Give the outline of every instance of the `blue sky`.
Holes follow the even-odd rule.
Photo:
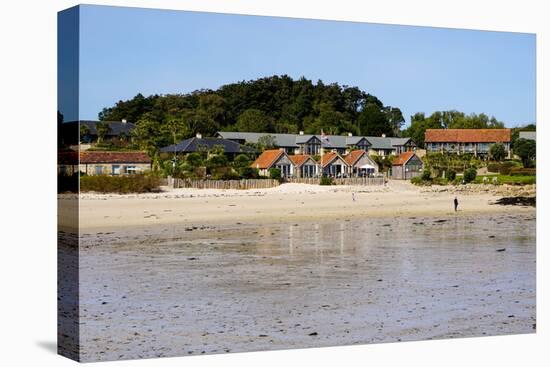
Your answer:
[[[158,93],[184,93],[203,88],[215,89],[224,84],[278,74],[287,74],[294,78],[304,77],[358,87],[380,98],[384,104],[401,107],[408,124],[410,116],[416,112],[430,113],[436,110],[456,109],[468,113],[484,113],[491,115],[511,126],[535,121],[535,35],[529,34],[494,32],[297,19],[98,6],[80,6],[80,100],[79,119],[95,119],[102,108],[140,93],[147,95]]]

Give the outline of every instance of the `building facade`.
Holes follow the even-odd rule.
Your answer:
[[[109,175],[113,176],[139,174],[151,170],[151,160],[145,152],[102,151],[88,151],[79,152],[79,172],[88,175]]]
[[[392,163],[392,173],[391,175],[392,179],[399,179],[408,180],[412,178],[420,176],[422,172],[423,168],[423,161],[413,152],[405,152],[396,157]]]
[[[475,156],[488,157],[491,145],[499,143],[504,145],[507,156],[510,157],[511,129],[427,129],[425,133],[425,146],[428,153],[441,152],[445,152],[459,154],[472,154]]]

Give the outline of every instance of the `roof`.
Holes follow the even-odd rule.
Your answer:
[[[57,155],[58,159],[57,157],[58,164],[71,165],[77,165],[78,163],[78,152],[73,150],[59,150]]]
[[[402,146],[406,144],[410,141],[410,138],[383,137],[366,136],[366,138],[371,144],[371,149],[389,149],[387,150],[393,149],[397,146]]]
[[[311,156],[309,155],[302,154],[299,154],[295,155],[290,155],[288,156],[291,161],[295,166],[299,167],[301,166],[310,159],[315,162]]]
[[[405,152],[401,154],[394,159],[392,163],[393,166],[403,165],[407,163],[414,155],[415,157],[415,153],[411,151],[407,152]]]
[[[283,149],[275,149],[271,150],[265,150],[250,166],[254,168],[265,169],[270,168],[282,155],[286,154]]]
[[[381,137],[365,136],[333,135],[325,135],[326,139],[323,143],[323,146],[335,148],[346,148],[352,145],[358,144],[362,139],[366,139],[373,149],[394,149],[395,146],[404,145],[410,141],[410,138]],[[262,133],[240,132],[225,132],[221,131],[216,134],[224,139],[239,140],[244,140],[253,143],[257,143],[260,137],[269,135],[275,139],[275,143],[278,147],[293,148],[297,148],[299,144],[304,144],[314,136],[321,141],[321,135],[295,134]]]
[[[123,133],[129,135],[136,126],[135,124],[129,122],[115,121],[101,121],[83,120],[78,121],[74,121],[65,123],[61,126],[65,125],[68,126],[72,125],[87,126],[90,135],[98,135],[96,127],[97,123],[102,122],[107,123],[111,129],[106,135],[111,136],[117,136]]]
[[[144,152],[134,151],[135,152],[115,151],[86,151],[80,151],[80,164],[107,163],[151,163],[151,160],[148,155]]]
[[[355,164],[364,154],[367,154],[367,152],[363,150],[353,150],[355,151],[351,151],[350,153],[343,157],[347,164],[351,166]]]
[[[448,142],[481,143],[485,142],[489,143],[500,142],[511,142],[511,129],[427,129],[425,133],[425,142]]]
[[[297,134],[288,134],[266,133],[240,132],[218,132],[217,135],[224,139],[237,140],[245,140],[246,142],[257,143],[260,138],[268,135],[274,137],[276,145],[280,147],[297,147],[296,142],[296,138]]]
[[[324,167],[325,167],[330,164],[335,160],[338,158],[342,159],[345,163],[345,160],[336,152],[332,152],[332,151],[324,154],[321,159],[321,166]]]
[[[519,134],[519,138],[536,141],[536,131],[520,131]]]
[[[254,153],[255,151],[253,148],[241,145],[233,141],[225,139],[215,138],[200,138],[195,137],[183,140],[179,144],[174,144],[161,148],[159,152],[172,153],[174,152],[179,153],[189,153],[204,150],[210,150],[217,146],[222,146],[225,153]]]

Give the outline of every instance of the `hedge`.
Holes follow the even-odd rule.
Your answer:
[[[158,177],[149,176],[138,174],[140,175],[116,176],[99,175],[93,176],[82,176],[80,179],[80,191],[85,192],[116,193],[124,194],[125,193],[142,193],[159,191],[159,188],[161,181]]]

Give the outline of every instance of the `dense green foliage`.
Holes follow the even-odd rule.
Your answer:
[[[500,175],[483,176],[477,176],[473,183],[501,184],[516,185],[531,185],[536,184],[536,176],[532,175]]]
[[[281,178],[281,170],[278,168],[270,168],[269,171],[269,178],[274,179],[280,180]]]
[[[98,176],[82,176],[80,179],[80,191],[85,192],[94,191],[92,192],[109,193],[141,193],[159,191],[160,179],[154,176],[142,175],[120,176],[114,176],[100,175]]]
[[[333,185],[334,182],[332,178],[333,177],[323,176],[320,178],[320,182],[319,184],[324,186],[328,186]]]
[[[319,135],[321,129],[328,134],[344,134],[350,132],[356,134],[397,136],[405,120],[399,108],[385,106],[378,98],[363,91],[356,87],[342,86],[336,83],[325,84],[320,80],[315,83],[304,78],[294,80],[287,75],[270,77],[224,85],[216,90],[200,90],[187,94],[153,95],[146,97],[140,94],[129,100],[117,102],[114,106],[105,108],[99,114],[99,119],[118,121],[124,119],[137,123],[135,137],[143,149],[154,151],[156,147],[168,145],[177,140],[192,136],[199,132],[206,136],[211,136],[219,130],[254,131],[277,133],[296,133],[300,131]]]
[[[477,172],[475,168],[469,168],[465,170],[463,174],[463,179],[465,183],[469,183],[475,180],[477,175]]]
[[[536,142],[532,140],[524,139],[517,139],[514,145],[514,153],[521,158],[523,163],[524,167],[528,168],[533,166],[533,161],[536,157]]]
[[[411,117],[411,125],[402,132],[402,136],[411,138],[420,148],[424,148],[424,134],[427,129],[441,129],[445,128],[456,129],[469,129],[492,128],[504,128],[504,123],[499,121],[494,117],[490,117],[485,114],[472,114],[466,115],[465,113],[454,110],[448,111],[437,111],[426,117],[424,113],[417,113]]]
[[[492,144],[489,149],[489,154],[490,158],[496,161],[502,161],[506,156],[506,151],[504,145],[501,143],[495,143],[497,144]]]

